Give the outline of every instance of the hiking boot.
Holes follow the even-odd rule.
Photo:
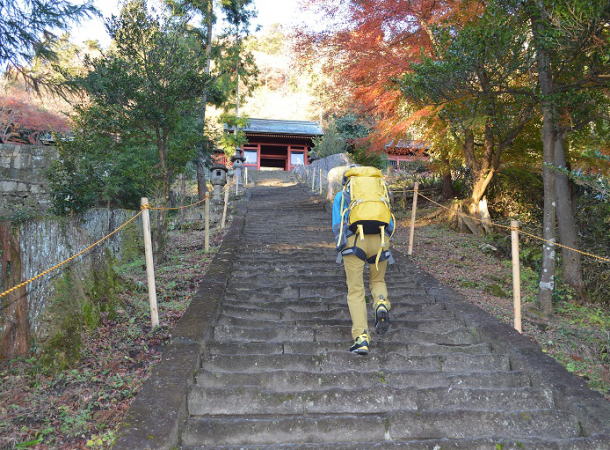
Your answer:
[[[368,334],[364,333],[355,339],[354,344],[350,347],[349,351],[356,354],[363,355],[367,355],[369,352],[368,344],[369,346],[369,338]]]
[[[387,306],[385,300],[380,300],[377,305],[375,312],[375,327],[376,333],[381,335],[386,333],[390,326],[390,322],[389,311]]]

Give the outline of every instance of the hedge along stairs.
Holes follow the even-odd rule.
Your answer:
[[[382,337],[373,335],[370,355],[364,357],[348,353],[351,340],[343,267],[336,264],[328,211],[303,185],[262,183],[251,190],[243,233],[234,253],[232,271],[218,305],[215,322],[202,347],[201,362],[187,396],[188,417],[179,426],[178,445],[185,449],[208,448],[319,448],[492,449],[610,449],[610,408],[607,402],[543,353],[530,341],[463,300],[456,293],[417,268],[401,255],[397,255],[400,271],[393,267],[386,277],[393,306],[391,330]],[[139,448],[150,447],[130,442]]]

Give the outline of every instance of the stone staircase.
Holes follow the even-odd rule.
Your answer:
[[[454,307],[452,297],[438,296],[439,288],[400,255],[401,271],[391,270],[386,277],[393,306],[391,331],[381,337],[374,335],[369,356],[350,355],[350,322],[345,299],[346,290],[342,265],[336,265],[328,212],[302,187],[282,180],[278,188],[266,183],[251,189],[242,243],[211,339],[205,345],[200,369],[188,397],[188,418],[181,431],[181,448],[289,448],[344,449],[394,448],[415,449],[610,449],[610,441],[597,424],[586,423],[586,414],[577,414],[553,387],[541,381],[547,374],[535,374],[526,367],[515,367],[510,351],[501,351]],[[268,181],[273,177],[266,173],[263,178]]]
[[[294,173],[280,170],[248,170],[248,181],[250,185],[257,186],[281,186],[294,183],[295,181]]]

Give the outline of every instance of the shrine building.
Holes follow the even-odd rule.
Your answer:
[[[323,132],[319,124],[315,122],[303,121],[256,119],[248,119],[248,126],[242,129],[246,136],[248,142],[243,147],[246,159],[245,166],[259,170],[272,169],[289,171],[296,166],[308,164],[308,154],[313,146],[313,139],[322,136]]]
[[[424,141],[406,139],[404,140],[390,141],[385,147],[385,151],[388,157],[388,161],[391,167],[398,169],[405,163],[416,161],[429,161],[428,146]]]

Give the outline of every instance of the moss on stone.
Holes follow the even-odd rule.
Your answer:
[[[83,334],[96,329],[101,321],[102,313],[106,313],[109,319],[113,319],[120,304],[119,293],[122,288],[122,283],[114,268],[115,261],[110,255],[107,250],[94,270],[87,276],[82,278],[71,268],[65,270],[62,276],[54,281],[54,295],[50,302],[47,315],[48,331],[48,337],[41,345],[40,363],[43,369],[51,372],[65,369],[72,366],[80,360]]]
[[[123,264],[128,263],[142,257],[144,253],[144,246],[142,237],[138,227],[138,222],[136,221],[125,228],[122,232],[122,238],[120,259]]]

